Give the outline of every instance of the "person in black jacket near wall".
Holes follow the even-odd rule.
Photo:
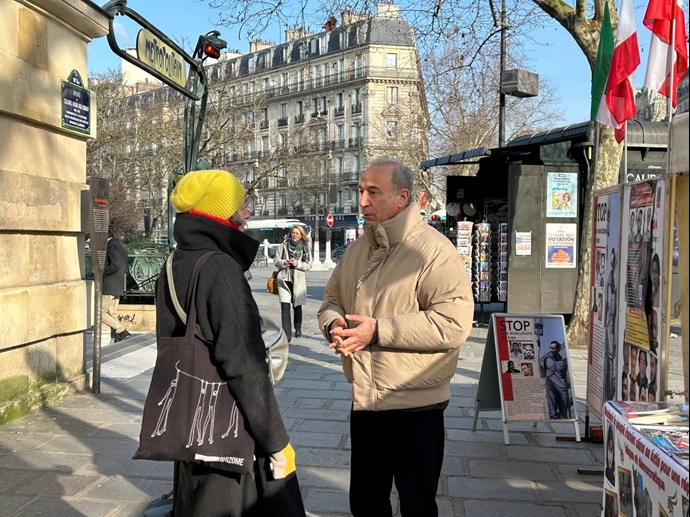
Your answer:
[[[255,443],[254,475],[241,475],[194,463],[175,462],[173,500],[175,517],[304,517],[305,513],[295,469],[295,452],[290,444],[269,376],[265,347],[261,332],[260,314],[245,275],[256,256],[260,243],[243,232],[244,223],[249,216],[245,201],[245,190],[235,176],[228,172],[219,170],[203,170],[188,173],[180,179],[170,197],[170,202],[178,212],[174,227],[174,234],[177,245],[172,262],[173,278],[178,299],[185,300],[196,261],[208,252],[216,252],[207,259],[199,275],[196,295],[197,323],[220,374],[232,393],[244,418],[245,426]],[[159,275],[156,288],[157,335],[167,337],[185,335],[185,326],[177,315],[170,294],[166,275]]]
[[[128,266],[128,253],[126,249],[118,239],[114,237],[112,230],[109,230],[105,264],[103,272],[102,293],[102,322],[106,324],[115,331],[115,341],[118,342],[129,338],[130,334],[118,318],[118,307],[120,298],[124,293],[125,281],[125,277]]]

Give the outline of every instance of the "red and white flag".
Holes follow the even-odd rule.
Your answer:
[[[677,97],[677,87],[688,68],[688,59],[686,29],[682,0],[650,0],[644,19],[644,25],[652,31],[647,70],[644,85],[672,99],[672,106],[676,107]],[[669,84],[670,76],[670,71],[668,67],[668,52],[672,52],[673,85]],[[675,35],[672,50],[671,45],[671,20],[675,20]]]
[[[636,111],[634,89],[634,73],[640,62],[640,56],[632,0],[622,0],[614,48],[604,97],[597,114],[597,120],[616,128],[616,138],[618,142],[622,142],[624,135],[624,123],[635,115]]]

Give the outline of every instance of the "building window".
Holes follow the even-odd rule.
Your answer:
[[[268,77],[262,80],[262,87],[264,91],[268,90],[270,86],[270,82]]]
[[[391,69],[397,69],[397,57],[398,59],[397,53],[387,53],[386,56],[386,68]]]
[[[354,63],[355,67],[355,74],[357,78],[361,78],[363,76],[364,72],[364,62],[363,55],[358,53],[355,57]]]
[[[344,105],[343,102],[343,93],[337,93],[336,96],[336,107],[340,109],[341,107],[342,109]]]
[[[283,87],[287,87],[289,84],[289,73],[287,72],[285,72],[281,74],[281,86]]]
[[[397,134],[397,121],[388,121],[387,124],[386,132],[386,136],[389,138],[396,138]]]
[[[270,144],[269,137],[267,136],[263,136],[262,139],[262,150],[264,153],[268,153],[270,150]]]
[[[314,55],[312,56],[318,55],[319,51],[319,42],[317,38],[313,38],[310,42],[310,55]]]
[[[388,92],[388,104],[391,105],[397,105],[398,103],[398,87],[389,87],[387,88]]]
[[[299,115],[303,114],[304,113],[303,108],[303,102],[301,101],[296,101],[296,114]]]
[[[288,104],[286,103],[282,103],[281,106],[281,118],[287,118],[288,114]]]

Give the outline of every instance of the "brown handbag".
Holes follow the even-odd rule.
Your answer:
[[[272,275],[268,278],[267,283],[267,292],[274,294],[278,294],[277,276],[279,271],[277,270],[272,273]]]

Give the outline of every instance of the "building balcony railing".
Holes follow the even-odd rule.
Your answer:
[[[304,113],[295,115],[294,119],[294,123],[297,124],[302,124],[304,121]]]
[[[334,149],[344,149],[345,147],[345,140],[343,139],[339,139],[341,140],[335,140],[331,142],[331,148]]]
[[[353,138],[349,138],[348,145],[349,148],[356,148],[360,147],[362,142],[362,138],[360,137],[351,137]]]
[[[354,114],[360,114],[362,111],[362,104],[360,103],[356,103],[351,106],[351,113]]]
[[[277,122],[278,127],[284,127],[288,125],[288,118],[286,117],[282,118],[279,118]]]
[[[252,160],[261,159],[263,155],[261,151],[249,151],[251,152],[246,152],[242,155],[244,160]]]
[[[358,173],[355,171],[345,171],[342,173],[341,180],[344,182],[356,182],[359,180]]]
[[[260,91],[234,96],[230,101],[232,105],[237,106],[249,104],[256,104],[262,101],[276,97],[301,94],[308,91],[345,83],[359,81],[365,78],[379,78],[391,80],[421,80],[417,68],[405,69],[389,69],[385,67],[359,67],[323,77],[306,80],[302,83],[296,82],[278,87],[273,87]]]
[[[344,115],[344,113],[345,109],[344,106],[340,106],[342,107],[338,107],[334,108],[334,115],[336,118],[345,116]]]

